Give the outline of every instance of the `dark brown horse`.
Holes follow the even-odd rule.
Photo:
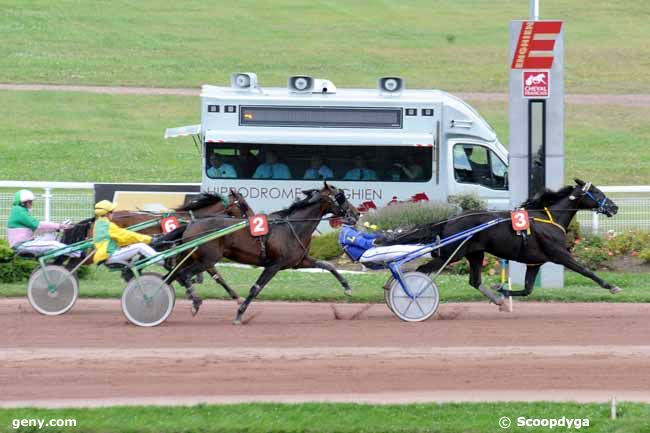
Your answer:
[[[191,221],[196,219],[225,214],[234,217],[248,217],[255,214],[242,195],[231,188],[227,200],[220,195],[204,193],[168,214],[178,217],[181,221]],[[115,211],[112,220],[119,227],[127,227],[162,217],[160,214],[138,211]],[[90,238],[94,224],[94,217],[80,222],[70,229],[66,230],[63,235],[62,242],[66,244],[70,244]],[[213,280],[224,288],[229,295],[240,304],[243,302],[235,290],[231,288],[215,267],[206,270]],[[153,236],[162,234],[160,223],[139,232]],[[188,291],[188,296],[193,300],[194,306],[193,312],[197,312],[202,300],[192,291]],[[74,268],[82,259],[89,263],[91,259],[86,256],[80,259],[70,259],[65,267]]]
[[[528,210],[531,234],[525,237],[519,235],[511,228],[510,212],[467,212],[444,222],[425,224],[393,239],[386,244],[417,243],[428,243],[435,242],[437,237],[442,239],[499,218],[501,222],[476,234],[465,242],[460,242],[446,246],[437,251],[432,252],[433,260],[419,267],[418,271],[426,273],[437,271],[447,263],[457,261],[465,257],[470,265],[470,285],[479,290],[494,303],[501,305],[504,301],[504,296],[527,296],[532,292],[536,277],[542,264],[550,261],[563,266],[593,280],[599,285],[614,294],[622,290],[618,287],[610,284],[603,280],[585,266],[577,262],[566,246],[566,230],[578,210],[592,210],[610,217],[617,213],[618,207],[596,187],[579,179],[575,179],[576,185],[570,185],[558,191],[547,191],[524,203],[520,206]],[[527,264],[524,291],[509,291],[500,286],[498,295],[483,285],[481,279],[484,255],[486,252],[501,258]]]
[[[268,215],[269,233],[263,240],[252,236],[246,228],[201,245],[194,254],[192,262],[178,271],[177,280],[189,283],[192,276],[212,267],[224,256],[239,263],[261,266],[264,270],[250,290],[248,297],[239,307],[234,323],[239,324],[248,306],[278,271],[291,268],[320,268],[330,271],[343,287],[347,295],[351,295],[351,288],[347,282],[330,263],[317,260],[309,255],[312,234],[325,215],[330,214],[354,219],[358,219],[358,211],[346,199],[343,191],[325,183],[323,189],[303,191],[307,198],[295,202],[288,208]],[[213,232],[239,222],[216,217],[199,220],[189,225],[183,234],[183,241],[187,242],[205,233]]]

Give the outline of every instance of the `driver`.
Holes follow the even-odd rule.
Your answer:
[[[34,198],[34,194],[28,190],[24,189],[16,192],[14,198],[10,215],[8,220],[7,231],[8,242],[11,248],[19,254],[29,254],[37,256],[59,248],[67,246],[49,236],[42,236],[34,237],[37,230],[42,233],[50,233],[60,230],[64,230],[72,227],[71,225],[40,221],[32,215],[32,210]],[[80,252],[76,252],[69,255],[76,257],[80,257]]]
[[[383,266],[392,261],[400,257],[424,247],[425,245],[419,244],[380,246],[379,245],[391,236],[385,233],[370,233],[357,230],[353,225],[343,225],[339,234],[339,243],[348,256],[354,261],[377,266]]]
[[[128,266],[131,259],[137,256],[151,257],[159,253],[149,245],[153,240],[152,236],[142,234],[122,228],[112,222],[113,212],[117,205],[107,200],[103,200],[95,204],[95,212],[96,218],[93,230],[93,242],[96,250],[92,261],[96,264],[103,262],[107,264],[120,264]]]

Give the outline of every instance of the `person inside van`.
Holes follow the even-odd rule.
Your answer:
[[[304,174],[303,179],[310,180],[322,180],[333,179],[334,177],[332,170],[326,165],[322,157],[318,155],[312,155],[310,162],[310,167],[306,170]]]
[[[360,154],[354,157],[354,168],[350,169],[345,175],[343,180],[378,180],[375,170],[368,168],[365,160],[363,156]]]
[[[224,163],[222,155],[217,153],[213,153],[210,157],[209,161],[211,166],[207,169],[207,175],[211,178],[236,178],[237,174],[235,168],[230,164]]]
[[[252,177],[255,171],[259,164],[258,157],[254,154],[250,145],[246,144],[240,145],[238,162],[239,168],[239,172],[242,178],[248,178]]]
[[[414,155],[411,154],[407,156],[405,163],[397,163],[396,165],[401,171],[405,176],[402,177],[411,180],[419,180],[423,178],[424,171],[422,165],[418,164],[416,159]]]
[[[265,163],[258,166],[252,178],[261,179],[291,179],[292,177],[291,173],[287,165],[278,161],[278,157],[274,152],[269,150],[265,155]]]

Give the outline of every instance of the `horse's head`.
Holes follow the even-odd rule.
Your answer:
[[[90,235],[91,228],[93,225],[95,219],[94,217],[79,222],[75,224],[70,228],[64,230],[62,235],[61,242],[67,245],[79,242],[87,239]]]
[[[254,211],[249,205],[244,198],[243,195],[238,192],[233,188],[231,188],[228,195],[229,204],[226,209],[226,213],[232,216],[243,217],[249,217],[254,215]]]
[[[617,213],[618,208],[614,202],[610,199],[600,190],[590,182],[585,182],[576,178],[575,181],[577,185],[571,194],[569,198],[576,201],[579,209],[589,209],[594,210],[599,213],[605,214],[606,216],[611,217]]]
[[[359,212],[347,199],[343,190],[341,190],[329,184],[325,181],[322,189],[318,192],[321,199],[323,214],[330,213],[334,214],[336,216],[344,217],[352,222],[356,223],[359,217]]]

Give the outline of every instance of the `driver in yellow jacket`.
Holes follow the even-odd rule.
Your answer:
[[[149,245],[152,241],[152,237],[122,228],[112,222],[112,215],[117,205],[107,200],[103,200],[95,204],[95,212],[96,218],[93,231],[93,242],[96,250],[93,259],[93,263],[119,264],[128,265],[135,256],[150,257],[159,253]]]

